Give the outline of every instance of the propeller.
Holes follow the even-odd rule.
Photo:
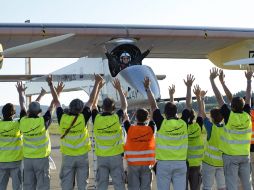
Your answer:
[[[4,56],[8,57],[9,56],[19,53],[25,52],[31,50],[42,47],[59,42],[71,37],[75,35],[74,33],[68,33],[70,34],[66,34],[58,36],[45,39],[21,45],[3,50],[3,48],[1,44],[0,45],[0,69],[2,68],[3,60]]]

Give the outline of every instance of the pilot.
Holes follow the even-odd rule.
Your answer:
[[[131,58],[130,54],[127,52],[123,52],[120,57],[120,70],[122,70],[129,66],[130,66]]]

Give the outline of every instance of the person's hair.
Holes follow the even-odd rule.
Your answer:
[[[244,107],[245,102],[243,98],[239,97],[233,97],[232,101],[231,102],[231,107],[232,111],[237,112],[242,112]]]
[[[13,117],[16,113],[15,107],[12,103],[8,103],[4,105],[2,109],[2,114],[4,119],[9,119]]]
[[[164,109],[164,113],[166,117],[166,118],[175,117],[177,113],[177,108],[175,104],[171,102],[167,102],[169,103],[166,103]]]
[[[107,112],[111,112],[115,110],[115,101],[111,98],[108,97],[103,100],[103,105],[102,106],[103,110]]]
[[[148,119],[149,113],[146,109],[142,108],[138,109],[136,112],[136,116],[137,122],[142,122],[142,123],[146,121]]]
[[[69,113],[72,114],[76,115],[82,112],[84,108],[84,104],[82,100],[79,99],[75,99],[71,101],[69,105]]]
[[[214,108],[210,110],[210,115],[213,122],[213,123],[218,124],[221,122],[222,122],[223,118],[223,115],[221,113],[219,108]]]

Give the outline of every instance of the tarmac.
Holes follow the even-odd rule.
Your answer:
[[[61,189],[60,184],[59,174],[61,166],[61,162],[62,158],[60,150],[60,135],[51,135],[51,140],[52,148],[51,157],[54,161],[56,168],[55,170],[51,170],[50,173],[51,178],[50,183],[50,189],[53,190],[59,190]],[[96,189],[95,185],[95,181],[94,174],[95,173],[94,169],[96,167],[96,163],[95,159],[93,155],[93,151],[90,151],[89,154],[89,162],[90,170],[89,179],[88,190],[92,190]],[[154,175],[153,174],[152,190],[156,190],[156,179]],[[10,178],[8,185],[7,190],[12,190],[11,184],[11,180]],[[108,188],[108,190],[112,190],[114,189],[110,178],[110,184]],[[124,163],[124,167],[126,168],[126,163]],[[127,190],[127,186],[126,184],[126,188]],[[173,189],[172,187],[169,189]],[[77,189],[77,187],[74,188]],[[95,163],[95,167],[94,166]]]

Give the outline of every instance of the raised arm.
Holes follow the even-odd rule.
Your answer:
[[[188,76],[187,74],[187,78],[186,82],[184,79],[184,82],[187,88],[186,99],[186,107],[187,109],[191,109],[192,107],[192,101],[191,88],[193,83],[195,79],[193,75],[189,74]]]
[[[92,110],[97,109],[99,97],[99,94],[101,90],[105,83],[105,82],[103,79],[99,84],[98,89],[95,96],[92,106]]]
[[[40,102],[41,98],[46,94],[45,88],[44,90],[41,86],[41,91],[38,97],[37,97],[35,101]]]
[[[27,87],[24,87],[26,86],[21,83],[23,82],[17,82],[16,86],[19,96],[19,101],[21,110],[22,110],[26,111],[25,100],[25,91]]]
[[[153,112],[154,110],[158,109],[158,107],[152,91],[151,90],[150,86],[151,82],[149,78],[147,77],[146,76],[144,80],[143,84],[144,82],[144,87],[147,93],[148,99],[148,101],[151,107],[151,111]]]
[[[65,86],[63,82],[61,81],[60,83],[59,81],[56,87],[54,87],[56,92],[58,96],[58,101],[56,104],[53,99],[50,105],[49,110],[51,110],[53,114],[55,106],[56,108],[61,106],[60,100],[59,99],[60,95],[63,90]]]
[[[120,81],[116,78],[113,82],[113,84],[114,88],[118,91],[120,98],[121,104],[121,108],[125,114],[127,111],[127,101],[121,86]]]
[[[202,91],[200,87],[198,86],[200,85],[195,85],[194,88],[193,92],[196,96],[198,104],[198,116],[199,116],[203,118],[207,117],[206,116],[205,110],[204,97],[207,92],[208,91]]]
[[[55,89],[53,85],[52,79],[52,75],[50,75],[46,78],[46,82],[47,82],[50,89],[53,100],[55,103],[56,107],[60,106],[60,102],[59,101],[58,96]],[[51,105],[48,110],[52,110],[52,109]]]
[[[96,93],[97,93],[99,84],[101,83],[103,79],[102,76],[101,76],[98,74],[96,74],[95,77],[95,81],[92,92],[91,93],[89,97],[89,99],[85,106],[89,107],[90,109],[94,101]]]
[[[210,71],[210,79],[211,85],[217,101],[220,107],[225,104],[225,103],[222,96],[215,83],[214,79],[219,75],[218,73],[218,69],[216,68],[212,68]]]
[[[171,87],[170,85],[168,89],[169,90],[170,102],[172,102],[173,104],[174,100],[175,86],[173,83]]]
[[[253,76],[253,71],[249,70],[248,69],[245,73],[245,76],[247,80],[247,85],[246,94],[245,103],[251,106],[251,84],[252,80],[251,80]]]
[[[225,75],[222,69],[220,69],[219,72],[219,79],[225,93],[228,100],[228,103],[231,103],[233,97],[232,94],[228,88],[225,83],[225,79],[224,81],[225,77]]]

